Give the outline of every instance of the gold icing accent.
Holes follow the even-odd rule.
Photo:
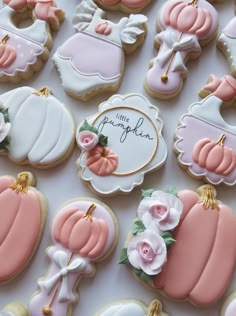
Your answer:
[[[36,90],[32,93],[38,96],[43,96],[47,97],[51,94],[51,90],[46,86],[44,88],[43,86],[40,90]]]
[[[152,305],[149,313],[148,316],[161,316],[161,302],[160,304],[159,300],[154,300],[152,303]]]
[[[226,135],[222,134],[220,138],[216,141],[216,144],[221,146],[224,147],[224,140],[226,139]]]
[[[43,314],[46,316],[51,316],[52,314],[52,308],[51,310],[50,306],[44,306],[42,310]]]
[[[83,217],[84,219],[92,221],[92,216],[94,209],[95,211],[96,206],[95,204],[91,204],[91,205],[86,212]]]
[[[188,4],[188,5],[197,6],[198,0],[193,0],[189,3]]]
[[[8,34],[6,35],[2,38],[0,43],[4,45],[7,43],[10,38],[10,37]]]
[[[14,191],[16,191],[18,193],[26,193],[28,190],[28,185],[29,175],[26,173],[21,173],[16,181],[16,182],[11,185],[10,188],[11,189]]]
[[[198,203],[203,203],[204,210],[205,209],[215,209],[219,210],[218,200],[217,202],[216,197],[216,193],[214,187],[210,185],[205,185],[201,188],[203,188],[202,200]]]

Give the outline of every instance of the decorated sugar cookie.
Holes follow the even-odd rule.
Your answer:
[[[71,314],[72,306],[79,297],[77,288],[80,278],[84,276],[89,277],[93,276],[95,273],[94,263],[105,259],[112,252],[117,240],[117,223],[113,213],[105,204],[93,199],[80,198],[68,203],[59,210],[53,223],[52,234],[54,245],[47,249],[47,253],[51,261],[51,265],[47,274],[38,281],[39,291],[33,296],[29,307],[31,316],[39,316],[48,315],[65,316]]]
[[[158,301],[157,299],[152,301],[148,307],[140,301],[134,300],[125,300],[118,302],[112,304],[96,314],[95,316],[168,316],[168,314],[164,313],[162,310],[162,306],[159,300]]]
[[[130,13],[139,12],[151,2],[151,0],[95,0],[96,3],[106,9],[111,10],[120,10],[126,13]]]
[[[124,72],[124,53],[131,53],[139,46],[143,43],[146,32],[146,24],[147,18],[143,15],[130,15],[130,17],[123,17],[117,24],[105,19],[105,13],[91,0],[83,0],[77,7],[73,23],[77,33],[67,40],[62,46],[58,48],[53,58],[62,80],[63,87],[67,93],[75,97],[85,100],[103,91],[115,91],[119,88]]]
[[[5,306],[3,310],[0,310],[0,316],[29,316],[29,314],[26,308],[22,304],[18,303],[11,303],[6,306]]]
[[[0,256],[1,260],[0,271],[0,283],[4,283],[13,279],[26,267],[33,255],[39,243],[44,226],[47,208],[46,206],[46,202],[43,196],[35,187],[35,179],[31,173],[27,172],[23,172],[18,175],[16,181],[13,177],[7,176],[0,176]],[[25,226],[27,222],[29,225]]]
[[[216,199],[216,190],[210,185],[204,185],[195,191],[186,190],[176,193],[173,189],[166,192],[151,190],[142,191],[142,200],[138,208],[137,217],[132,226],[132,231],[128,237],[125,247],[121,252],[120,263],[125,263],[132,267],[133,271],[140,280],[151,288],[162,292],[173,300],[190,300],[194,305],[207,306],[215,304],[222,297],[228,286],[235,269],[236,259],[236,250],[235,246],[236,234],[236,217],[230,208]]]
[[[13,90],[0,96],[1,105],[0,106],[0,154],[8,155],[9,159],[18,164],[29,164],[39,168],[45,168],[52,167],[60,163],[69,156],[74,146],[74,140],[75,128],[73,119],[70,113],[62,103],[49,93],[51,92],[46,86],[39,91],[29,87],[22,87]]]
[[[209,82],[202,91],[202,95],[211,94],[206,97],[201,102],[197,102],[191,105],[187,113],[182,116],[179,126],[177,128],[175,137],[176,137],[175,147],[180,165],[184,167],[193,177],[202,178],[215,185],[222,183],[233,186],[236,182],[236,127],[225,122],[220,113],[220,109],[224,102],[235,98],[236,94],[236,80],[232,77],[227,75],[220,79],[212,75]]]
[[[96,192],[102,195],[112,195],[120,192],[127,193],[132,191],[132,189],[143,182],[145,174],[158,169],[163,165],[167,157],[167,150],[165,142],[162,136],[163,121],[160,118],[158,109],[150,103],[144,96],[137,94],[130,94],[125,96],[117,95],[112,96],[108,101],[104,102],[100,105],[98,113],[84,121],[79,125],[76,136],[78,145],[82,148],[82,152],[77,162],[80,172],[81,178],[88,183],[91,188]]]
[[[179,93],[182,88],[183,80],[187,75],[188,71],[185,65],[188,59],[195,58],[199,56],[201,52],[201,45],[210,41],[217,31],[218,23],[218,15],[215,9],[208,1],[202,0],[167,0],[159,13],[159,24],[161,28],[161,32],[156,35],[155,44],[159,49],[158,55],[151,61],[150,66],[145,78],[145,87],[148,93],[154,97],[167,99],[173,97]]]
[[[218,46],[225,56],[228,62],[230,69],[231,72],[233,76],[236,76],[236,17],[233,18],[233,19],[229,21],[229,22],[222,31],[221,35],[218,39],[218,43],[217,44]]]
[[[223,304],[221,309],[220,316],[234,316],[236,313],[236,294],[234,290],[228,297],[227,297]]]
[[[48,59],[50,50],[52,45],[52,40],[50,30],[59,30],[60,22],[64,17],[64,12],[60,9],[56,7],[55,1],[51,0],[5,0],[3,1],[6,5],[0,8],[0,81],[17,81],[23,79],[28,79],[33,73],[37,71],[43,66],[43,62]],[[22,22],[29,17],[28,11],[32,12],[33,24],[24,28],[16,26],[18,22]],[[17,13],[19,13],[17,17],[17,23],[13,23]]]

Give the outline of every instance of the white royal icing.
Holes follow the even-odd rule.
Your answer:
[[[30,164],[39,165],[47,165],[53,163],[64,156],[73,143],[74,135],[74,123],[70,113],[61,102],[51,95],[47,97],[33,95],[34,90],[33,88],[23,87],[11,91],[5,94],[0,97],[3,102],[5,108],[8,108],[11,125],[10,135],[10,143],[9,156],[13,161],[20,162],[28,160]]]
[[[147,314],[144,309],[140,304],[131,302],[129,303],[122,303],[114,305],[113,305],[98,315],[100,316],[146,316]]]

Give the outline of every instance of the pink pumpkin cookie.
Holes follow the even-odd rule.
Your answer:
[[[164,163],[167,157],[167,149],[162,134],[163,123],[159,115],[158,109],[151,104],[144,96],[137,94],[131,94],[123,96],[119,95],[114,95],[107,101],[102,103],[99,107],[98,113],[81,123],[78,128],[76,138],[78,144],[83,151],[77,161],[77,165],[80,170],[80,177],[97,193],[101,195],[113,195],[120,192],[125,193],[131,192],[135,187],[143,182],[146,173],[159,169]]]
[[[224,102],[234,99],[236,95],[236,80],[232,77],[227,75],[220,79],[214,76],[210,76],[210,82],[204,88],[200,95],[205,96],[210,93],[202,102],[197,102],[191,105],[187,113],[182,116],[179,126],[177,128],[175,136],[176,140],[175,145],[175,150],[178,156],[178,161],[193,177],[206,179],[204,180],[215,185],[222,183],[233,186],[236,182],[236,127],[228,124],[222,117],[220,113],[220,109]]]
[[[0,81],[18,81],[22,79],[28,79],[32,74],[40,69],[49,56],[49,52],[52,46],[52,39],[50,30],[58,30],[61,22],[64,18],[64,12],[60,9],[57,8],[54,0],[3,0],[5,5],[0,10]],[[29,18],[29,12],[31,12],[33,24],[24,28],[16,26],[20,23]],[[15,17],[17,13],[17,22]]]
[[[120,10],[126,13],[135,13],[139,12],[147,6],[151,1],[152,0],[95,0],[96,3],[102,7],[109,10]]]
[[[0,311],[0,316],[29,316],[29,314],[26,308],[22,304],[16,303],[11,303],[6,306],[5,306],[3,310]]]
[[[236,314],[236,292],[232,292],[226,299],[223,304],[221,309],[220,316],[235,316]]]
[[[17,180],[9,176],[1,176],[0,179],[0,256],[1,260],[0,271],[0,283],[4,283],[13,279],[24,269],[29,262],[37,248],[43,231],[47,209],[45,200],[43,196],[39,191],[35,189],[35,179],[31,173],[27,172],[23,172],[18,175]],[[25,224],[27,223],[31,223],[26,228]]]
[[[125,263],[130,265],[140,280],[153,289],[162,292],[173,300],[190,300],[194,305],[207,306],[215,304],[222,297],[230,282],[236,265],[236,250],[235,246],[236,234],[236,218],[231,209],[216,199],[216,190],[210,185],[204,185],[195,191],[187,190],[181,191],[177,193],[173,191],[166,192],[151,190],[143,191],[142,200],[138,209],[138,215],[132,227],[132,232],[128,237],[125,247],[121,252],[120,263]]]
[[[52,167],[64,161],[71,153],[74,147],[74,141],[75,127],[73,119],[70,113],[64,105],[52,95],[49,88],[45,87],[39,90],[28,87],[19,87],[0,96],[0,126],[0,155],[7,155],[9,159],[18,164],[29,164],[39,168],[47,168]]]
[[[69,38],[62,46],[58,48],[53,58],[62,80],[62,85],[66,92],[72,96],[80,99],[85,100],[103,91],[115,91],[119,88],[124,72],[124,53],[131,53],[139,47],[143,43],[146,32],[146,24],[147,18],[143,15],[130,15],[130,17],[123,17],[117,24],[105,19],[105,13],[91,0],[83,0],[77,7],[75,16],[73,20],[74,27],[78,33]]]
[[[182,88],[183,80],[187,75],[188,71],[185,64],[189,59],[198,57],[201,53],[201,45],[208,43],[216,33],[218,25],[218,15],[215,9],[208,1],[202,0],[167,0],[159,12],[159,24],[162,31],[156,35],[155,44],[159,49],[158,55],[151,61],[150,66],[145,78],[145,88],[150,95],[154,97],[166,99],[176,96]]]
[[[95,269],[94,262],[104,260],[111,252],[116,245],[118,234],[117,222],[110,208],[101,202],[93,199],[81,198],[68,203],[59,210],[54,221],[52,229],[52,235],[55,245],[48,248],[47,253],[51,261],[51,266],[46,276],[38,281],[39,291],[33,296],[29,307],[31,316],[55,315],[60,316],[71,315],[72,305],[79,299],[78,290],[78,283],[82,276],[90,277],[95,274]]]
[[[162,311],[162,305],[160,301],[156,299],[151,302],[149,306],[146,306],[143,302],[136,300],[125,300],[111,304],[110,306],[105,307],[102,311],[98,312],[95,316],[167,316],[169,315]]]

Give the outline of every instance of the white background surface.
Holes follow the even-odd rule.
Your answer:
[[[119,255],[131,226],[140,200],[140,188],[136,188],[132,193],[126,196],[120,195],[109,198],[100,198],[112,208],[117,216],[120,226],[120,235],[116,250],[108,260],[97,265],[97,272],[94,278],[82,279],[79,284],[80,300],[75,306],[73,315],[92,316],[105,305],[117,300],[128,298],[142,299],[147,305],[156,295],[162,299],[164,306],[164,310],[173,316],[218,316],[222,299],[217,306],[206,309],[200,309],[187,302],[175,303],[146,288],[135,279],[127,266],[118,265]],[[42,241],[36,254],[29,265],[20,276],[8,284],[0,286],[0,308],[11,301],[18,301],[27,304],[37,287],[37,278],[44,275],[47,271],[49,262],[44,251],[52,242],[50,234],[52,220],[57,210],[65,201],[82,196],[89,196],[99,198],[78,178],[75,162],[79,154],[80,149],[76,148],[69,160],[57,167],[50,170],[36,170],[30,167],[23,167],[17,166],[10,162],[4,157],[0,157],[0,175],[8,174],[15,176],[19,172],[26,170],[33,172],[38,180],[38,188],[46,197],[48,201],[48,219]],[[194,189],[203,183],[192,179],[178,166],[172,149],[174,132],[179,118],[186,111],[190,104],[198,100],[198,92],[205,83],[210,72],[220,76],[229,72],[227,64],[224,57],[216,47],[216,38],[211,43],[204,47],[201,57],[197,60],[188,63],[189,75],[179,96],[168,101],[160,101],[148,97],[151,102],[160,108],[165,125],[164,136],[168,146],[168,158],[164,167],[157,172],[147,175],[143,184],[142,188],[150,188],[165,189],[171,186],[176,186],[178,190],[186,188]],[[146,94],[143,89],[143,78],[149,62],[157,53],[153,45],[157,12],[164,0],[153,1],[144,12],[148,17],[148,33],[144,46],[126,59],[125,76],[118,93],[123,94],[131,92],[136,92]],[[66,95],[61,87],[59,76],[50,58],[42,70],[27,82],[23,82],[19,85],[28,85],[38,89],[46,85],[52,88],[55,96],[66,104],[72,111],[77,123],[96,112],[99,103],[107,99],[110,94],[103,94],[85,103],[76,100]],[[58,34],[54,34],[55,41],[51,56],[57,47],[75,32],[71,23],[71,19],[79,0],[57,0],[58,6],[66,11],[66,18]],[[225,0],[225,4],[215,4],[220,19],[219,32],[234,14],[233,0]],[[218,186],[218,197],[233,208],[236,214],[235,187],[228,188],[224,186]],[[236,125],[236,118],[234,110],[223,111],[224,118],[232,124]],[[12,84],[0,84],[0,94],[16,87]],[[122,14],[109,13],[107,17],[115,20],[120,18]],[[235,275],[228,292],[236,288],[236,275]],[[31,223],[26,223],[25,230]]]

